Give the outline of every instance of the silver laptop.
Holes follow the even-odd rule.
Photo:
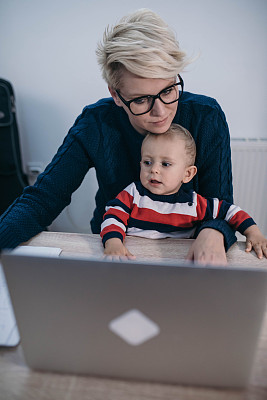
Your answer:
[[[22,345],[27,363],[33,369],[140,380],[196,385],[242,387],[248,382],[267,300],[267,271],[253,268],[215,267],[202,267],[192,264],[172,263],[144,263],[135,261],[113,262],[101,259],[32,256],[13,254],[4,254],[2,260],[20,333]]]

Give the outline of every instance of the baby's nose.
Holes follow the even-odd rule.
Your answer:
[[[159,171],[160,169],[158,164],[157,163],[153,163],[151,167],[151,172],[154,173],[159,173]]]

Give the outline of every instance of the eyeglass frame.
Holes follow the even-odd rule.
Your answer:
[[[172,104],[178,101],[181,97],[183,93],[184,87],[184,82],[181,76],[178,73],[179,82],[177,82],[163,89],[156,95],[146,95],[137,97],[129,101],[125,100],[121,95],[118,90],[115,90],[117,94],[120,99],[128,108],[133,115],[137,116],[145,114],[151,111],[155,103],[155,100],[158,99],[163,103],[166,104]],[[130,105],[133,102],[140,99],[144,98],[148,97],[152,98],[152,102],[150,108],[146,111],[142,113],[135,113],[131,110]],[[181,93],[179,90],[179,95],[177,99],[169,103],[164,102],[161,98],[160,95],[169,88],[180,85],[181,85]]]

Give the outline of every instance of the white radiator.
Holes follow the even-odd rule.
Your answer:
[[[232,159],[233,178],[234,198],[234,202],[251,215],[265,236],[267,236],[267,139],[231,139]]]

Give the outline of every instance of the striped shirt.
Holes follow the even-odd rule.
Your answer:
[[[250,226],[255,224],[254,220],[245,212],[235,205],[216,198],[205,198],[194,191],[186,192],[180,189],[177,193],[169,195],[157,195],[152,193],[142,186],[141,182],[134,182],[129,185],[113,200],[108,202],[101,227],[101,237],[104,245],[107,239],[116,237],[124,241],[125,235],[138,236],[155,239],[168,237],[183,238],[192,238],[198,226],[204,221],[215,219],[224,219],[234,229],[242,233]]]

